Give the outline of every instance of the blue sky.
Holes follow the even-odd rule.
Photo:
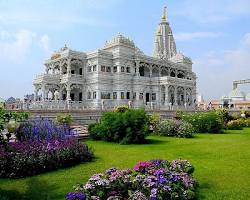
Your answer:
[[[177,50],[192,58],[194,64],[193,68],[198,77],[198,92],[208,99],[215,99],[230,92],[233,80],[250,78],[250,0],[179,0],[158,1],[128,0],[60,0],[21,0],[0,0],[0,97],[7,98],[11,96],[20,97],[33,91],[32,82],[36,74],[42,73],[44,69],[43,62],[52,52],[67,44],[70,48],[82,51],[91,51],[102,47],[106,40],[110,39],[120,32],[133,40],[144,53],[150,55],[152,51],[153,36],[164,6],[168,6],[168,19],[171,25],[177,45]],[[242,87],[246,92],[250,92],[250,86]]]

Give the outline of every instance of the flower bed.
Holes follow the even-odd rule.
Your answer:
[[[77,163],[91,160],[93,156],[87,145],[79,143],[77,139],[71,138],[63,140],[52,140],[48,141],[44,140],[40,141],[36,140],[30,141],[25,141],[13,143],[9,143],[0,145],[0,178],[15,178],[29,176],[51,170],[67,166],[73,165]]]
[[[37,120],[28,120],[24,122],[22,122],[16,132],[16,136],[19,141],[36,140],[43,140],[60,139],[60,140],[76,135],[72,130],[71,131],[68,124],[58,124],[50,120],[46,119],[39,119]]]
[[[79,184],[74,186],[75,192],[69,192],[66,196],[66,200],[76,200],[80,199],[93,200],[105,200],[118,199],[122,200],[129,199],[144,200],[151,199],[149,200],[163,199],[161,200],[170,199],[195,199],[195,190],[197,183],[192,175],[194,168],[187,160],[173,160],[171,163],[165,160],[150,160],[152,161],[140,162],[135,165],[133,170],[127,169],[122,170],[114,168],[110,168],[103,173],[95,174],[88,180],[86,184]]]

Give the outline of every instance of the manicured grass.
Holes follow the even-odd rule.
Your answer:
[[[51,200],[64,199],[64,195],[73,188],[71,187],[78,182],[84,182],[94,173],[101,172],[107,168],[114,166],[122,168],[131,167],[140,160],[146,160],[159,158],[171,160],[179,158],[188,159],[195,167],[195,171],[194,175],[198,179],[200,186],[198,191],[199,199],[220,200],[224,199],[227,200],[243,200],[250,199],[250,128],[239,131],[227,131],[226,134],[198,134],[195,138],[189,139],[184,139],[154,136],[148,136],[149,144],[141,145],[122,145],[97,141],[88,141],[87,143],[94,148],[95,152],[96,158],[93,162],[82,164],[77,166],[40,175],[29,178],[14,180],[0,179],[0,200],[20,200],[25,199],[46,200]]]

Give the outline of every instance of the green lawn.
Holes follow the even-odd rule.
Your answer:
[[[96,159],[92,162],[79,165],[74,167],[47,173],[29,178],[13,180],[0,179],[0,200],[20,200],[24,199],[45,200],[64,199],[65,193],[71,190],[73,185],[78,182],[85,182],[93,173],[100,172],[112,166],[116,166],[121,168],[132,167],[137,161],[144,160],[154,159],[158,158],[170,160],[180,158],[189,160],[195,167],[195,176],[198,180],[200,184],[198,191],[199,199],[230,200],[245,200],[250,199],[250,128],[239,131],[227,131],[226,134],[198,134],[195,138],[189,139],[184,139],[164,137],[152,136],[148,137],[149,144],[141,145],[122,145],[103,142],[90,141],[86,142],[95,150]]]

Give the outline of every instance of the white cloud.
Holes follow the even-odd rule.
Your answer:
[[[2,31],[0,43],[0,52],[1,56],[0,60],[3,61],[8,61],[16,63],[22,62],[23,60],[29,52],[32,44],[36,36],[36,34],[30,31],[25,30],[21,30],[17,32],[13,34],[12,34],[6,31]]]
[[[40,46],[43,48],[46,53],[49,53],[50,51],[50,40],[48,35],[46,34],[42,36],[39,41]]]
[[[221,33],[207,32],[182,32],[180,33],[176,33],[175,35],[175,39],[180,41],[184,41],[196,39],[209,38],[216,38],[221,36],[222,35]]]
[[[250,33],[244,34],[244,36],[237,49],[230,50],[221,52],[211,52],[207,54],[200,58],[194,60],[194,70],[198,76],[198,83],[199,93],[203,94],[206,98],[210,98],[217,99],[223,95],[228,94],[232,89],[232,83],[234,80],[250,78],[250,64],[249,66],[250,60]]]
[[[49,39],[48,35],[44,35],[40,37],[34,32],[27,30],[20,30],[14,33],[11,33],[7,31],[4,30],[0,31],[0,63],[23,63],[31,51],[32,46],[39,46],[47,53],[49,50]]]
[[[218,0],[201,1],[193,0],[183,0],[179,10],[175,12],[175,14],[180,16],[184,16],[190,20],[200,23],[205,24],[218,24],[223,23],[234,18],[242,16],[250,16],[250,1],[248,0]]]

